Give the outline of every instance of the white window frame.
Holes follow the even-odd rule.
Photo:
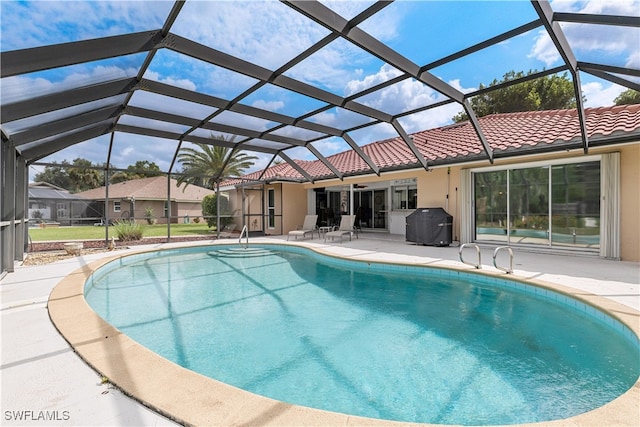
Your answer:
[[[119,213],[120,211],[121,213],[121,202],[119,201],[114,201],[113,204],[113,212]]]

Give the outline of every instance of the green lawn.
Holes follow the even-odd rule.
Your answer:
[[[71,227],[47,228],[29,228],[29,234],[33,242],[44,241],[79,240],[105,239],[105,227],[99,226],[69,226]],[[205,222],[200,224],[171,224],[171,237],[190,235],[213,235],[209,230],[215,230],[215,227],[209,229]],[[155,225],[144,225],[143,237],[162,237],[167,235],[167,224],[157,224]],[[109,236],[115,236],[115,227],[109,227]]]

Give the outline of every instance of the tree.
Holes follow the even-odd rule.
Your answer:
[[[100,187],[104,182],[103,178],[104,174],[100,171],[92,168],[98,166],[93,164],[90,160],[76,158],[73,162],[73,167],[68,169],[69,178],[71,179],[74,184],[73,192],[79,192]]]
[[[178,178],[178,185],[183,184],[187,185],[191,184],[213,189],[216,182],[227,177],[240,176],[245,170],[253,165],[253,161],[258,158],[239,151],[239,145],[232,148],[220,146],[214,146],[206,144],[194,144],[199,148],[192,148],[190,147],[182,148],[177,158],[181,162],[183,175]],[[233,142],[234,137],[227,139],[223,136],[216,137],[212,134],[211,139]]]
[[[138,161],[133,165],[129,165],[127,168],[127,172],[130,177],[129,179],[138,179],[147,177],[151,177],[160,176],[162,173],[159,166],[155,162],[151,162],[147,160],[141,160],[143,161]]]
[[[70,190],[72,184],[71,180],[69,176],[66,172],[66,168],[71,164],[67,160],[63,160],[59,166],[46,166],[43,171],[36,174],[34,178],[35,182],[46,182],[64,189]]]
[[[616,97],[614,101],[615,105],[623,105],[640,104],[640,92],[632,89],[627,89],[621,93]]]
[[[218,198],[216,193],[212,195],[208,195],[203,198],[202,205],[202,211],[203,215],[206,219],[208,227],[212,227],[217,224],[217,219],[218,213],[217,208]],[[221,196],[220,199],[220,223],[221,229],[233,221],[231,207],[230,203],[227,197]]]
[[[103,172],[99,170],[100,166],[86,159],[76,158],[70,164],[67,160],[63,160],[58,166],[46,166],[43,172],[36,174],[34,178],[35,182],[47,182],[67,190],[73,193],[99,187],[103,184]]]
[[[139,179],[147,177],[153,177],[162,175],[160,168],[156,163],[146,160],[136,161],[136,163],[127,167],[125,171],[118,171],[111,175],[110,182],[113,184],[130,180]]]
[[[564,109],[573,108],[577,106],[573,84],[565,72],[562,76],[552,75],[531,80],[485,93],[471,98],[471,106],[478,117],[496,113]],[[503,83],[522,78],[537,73],[536,69],[527,73],[511,71],[505,74],[500,82],[495,79],[487,86],[480,84],[480,90],[499,85]],[[464,111],[451,118],[457,123],[468,119],[468,115]]]

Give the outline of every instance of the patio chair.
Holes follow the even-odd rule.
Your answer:
[[[301,229],[293,230],[288,233],[287,240],[293,235],[297,241],[298,236],[302,236],[303,241],[305,236],[310,233],[313,240],[313,234],[317,229],[316,225],[317,221],[318,215],[306,215]],[[320,235],[318,230],[318,234],[320,238]]]
[[[326,243],[327,237],[331,237],[332,241],[333,241],[335,237],[340,237],[341,244],[343,236],[348,235],[350,240],[352,240],[352,234],[355,233],[357,238],[357,234],[354,228],[355,215],[343,215],[341,219],[340,225],[338,229],[336,230],[325,233],[325,241]]]

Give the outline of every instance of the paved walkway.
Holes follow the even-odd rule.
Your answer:
[[[1,393],[2,425],[99,425],[134,426],[175,425],[171,421],[153,412],[106,384],[101,384],[101,378],[77,356],[51,324],[46,306],[49,293],[63,277],[76,269],[111,253],[104,253],[78,257],[43,266],[31,267],[21,266],[0,281],[0,321],[2,336],[0,375]],[[640,311],[640,264],[605,260],[593,257],[563,256],[528,252],[516,249],[514,267],[515,275],[557,283],[604,296]],[[406,262],[460,265],[457,247],[438,248],[412,245],[385,235],[365,234],[350,242],[326,244],[321,240],[305,241],[312,246],[320,246],[339,255],[355,258],[363,256]],[[491,265],[493,249],[488,247],[481,250],[484,269],[495,270]],[[139,246],[122,252],[181,245],[182,244]],[[255,239],[251,241],[283,241],[282,237]],[[471,259],[476,255],[471,248],[467,258]],[[506,259],[499,259],[501,265],[506,265]]]

